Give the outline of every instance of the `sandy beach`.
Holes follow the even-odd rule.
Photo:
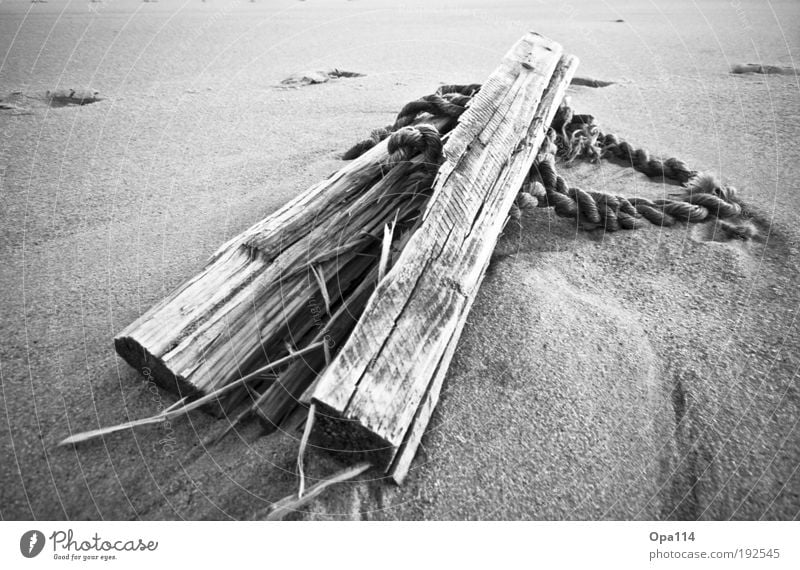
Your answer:
[[[211,448],[202,443],[220,420],[200,412],[165,426],[132,429],[72,448],[55,445],[71,433],[153,415],[176,401],[175,395],[152,386],[114,353],[113,336],[199,270],[217,247],[342,166],[339,154],[374,128],[391,123],[401,106],[447,83],[481,83],[526,30],[550,36],[582,60],[576,75],[614,83],[607,87],[572,86],[568,94],[576,111],[594,115],[602,127],[658,154],[676,157],[733,185],[753,213],[759,236],[749,241],[724,239],[702,224],[611,233],[583,231],[544,207],[507,226],[464,330],[437,408],[406,483],[400,488],[372,472],[332,489],[294,516],[303,519],[577,519],[794,520],[800,515],[800,151],[800,81],[796,74],[731,74],[731,65],[748,63],[800,68],[800,4],[793,0],[593,2],[587,0],[331,1],[109,0],[94,2],[6,0],[0,3],[0,98],[20,92],[0,117],[0,519],[140,519],[231,520],[263,518],[273,502],[296,490],[297,432],[261,437],[254,421]],[[605,161],[560,170],[572,185],[631,196],[661,197],[676,189]],[[295,73],[331,67],[364,75],[293,89],[279,88],[281,80]],[[43,101],[48,90],[91,86],[103,100],[84,106],[51,107]],[[312,482],[342,468],[335,458],[314,451],[306,459]]]

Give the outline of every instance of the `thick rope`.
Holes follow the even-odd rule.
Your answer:
[[[597,144],[602,148],[602,158],[614,158],[628,165],[652,178],[665,178],[675,180],[682,183],[687,183],[698,174],[697,171],[692,170],[681,160],[674,158],[661,159],[652,156],[643,148],[634,148],[631,144],[611,133],[605,134],[598,130],[597,135]]]
[[[568,104],[564,104],[559,110],[540,154],[532,169],[530,179],[540,179],[544,190],[537,195],[541,207],[554,207],[557,215],[578,220],[584,229],[602,227],[609,231],[639,228],[643,219],[660,226],[671,226],[677,221],[696,223],[709,219],[726,220],[721,226],[727,236],[748,240],[755,235],[755,227],[742,218],[742,207],[737,198],[735,187],[721,185],[712,175],[691,170],[682,161],[672,158],[663,160],[651,158],[644,149],[638,149],[612,135],[603,135],[597,128],[591,115],[575,115]],[[583,158],[593,162],[606,157],[624,157],[632,168],[653,176],[661,176],[684,182],[680,192],[676,199],[649,200],[641,198],[628,199],[622,196],[571,188],[556,170],[555,163],[557,154],[567,163]]]
[[[388,125],[387,127],[378,128],[373,130],[370,134],[369,138],[360,141],[345,152],[342,156],[342,160],[351,160],[360,156],[376,145],[390,135],[392,131],[392,125]]]
[[[429,113],[430,115],[457,118],[464,112],[474,93],[479,89],[480,85],[449,85],[440,87],[436,94],[428,95],[407,104],[402,108],[393,125],[372,130],[369,137],[357,143],[343,153],[342,159],[347,160],[355,159],[363,154],[393,133],[410,125],[423,113]]]
[[[410,102],[403,107],[397,117],[392,129],[395,130],[411,124],[417,117],[420,113],[457,118],[465,111],[465,107],[454,102],[440,95],[435,94],[425,96],[415,101]],[[451,99],[457,99],[455,96]]]
[[[539,156],[510,213],[511,218],[516,219],[536,201],[540,207],[553,207],[558,216],[576,219],[584,229],[604,228],[608,231],[641,228],[645,220],[656,226],[669,227],[679,222],[696,223],[715,219],[726,236],[748,240],[755,235],[755,227],[745,219],[743,208],[733,187],[723,185],[711,175],[691,169],[685,162],[673,157],[664,159],[652,156],[647,150],[635,147],[617,135],[600,131],[592,115],[575,113],[567,101],[558,110]],[[441,137],[432,125],[409,126],[424,112],[434,116],[459,117],[469,105],[472,96],[480,90],[480,84],[441,85],[435,93],[404,105],[392,126],[374,130],[368,139],[360,142],[346,152],[344,158],[355,158],[388,136],[389,165],[406,160],[418,153],[424,153],[426,166],[431,170],[441,162]],[[633,168],[652,178],[670,179],[682,183],[681,192],[673,199],[651,200],[641,198],[632,198],[570,187],[556,169],[556,157],[567,165],[581,158],[594,163],[604,158]],[[535,186],[536,180],[541,181],[541,189]]]
[[[451,94],[456,94],[471,97],[480,90],[481,84],[452,84],[448,85],[442,85],[437,89],[436,94],[443,96]]]
[[[423,164],[426,170],[437,170],[441,162],[442,156],[442,145],[440,133],[433,125],[425,124],[403,127],[391,134],[387,144],[387,150],[389,154],[387,161],[387,166],[392,166],[400,162],[408,160],[417,154],[423,154]]]
[[[583,158],[596,163],[602,157],[636,169],[651,178],[666,178],[686,184],[699,173],[691,169],[682,161],[674,157],[662,159],[650,155],[648,151],[642,148],[635,148],[628,142],[612,133],[604,133],[598,128],[592,115],[575,113],[569,105],[565,103],[559,110],[552,126],[559,135],[559,155],[567,164],[578,158]]]
[[[545,194],[538,199],[541,207],[554,207],[557,215],[578,220],[586,229],[602,227],[609,231],[616,231],[620,229],[636,229],[641,227],[641,218],[655,225],[672,226],[676,220],[692,223],[700,222],[710,218],[727,219],[739,217],[743,209],[738,203],[731,201],[734,192],[716,194],[708,193],[708,186],[718,190],[719,186],[713,178],[707,175],[697,176],[690,180],[681,199],[677,200],[664,199],[652,200],[641,198],[631,198],[599,192],[588,192],[579,188],[568,186],[565,179],[556,172],[554,153],[541,154],[531,171],[541,181]],[[736,235],[747,236],[751,230],[741,230]]]

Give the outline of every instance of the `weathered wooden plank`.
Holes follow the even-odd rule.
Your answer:
[[[387,149],[388,139],[382,141],[335,173],[331,177],[312,186],[308,190],[287,203],[276,212],[230,240],[221,246],[211,259],[223,254],[230,248],[245,244],[259,249],[260,253],[269,259],[276,257],[281,250],[291,244],[321,220],[327,220],[331,214],[341,211],[342,207],[360,196],[362,190],[370,186],[386,174]],[[456,118],[436,116],[426,120],[441,132],[448,132],[456,122]]]
[[[418,190],[421,156],[388,168],[386,140],[321,183],[316,185],[269,217],[229,241],[214,254],[206,268],[132,323],[115,338],[116,351],[139,371],[146,367],[157,382],[182,394],[208,393],[225,385],[255,367],[285,354],[284,343],[305,336],[315,320],[308,309],[310,299],[322,305],[318,283],[309,276],[308,265],[315,265],[326,278],[331,304],[341,303],[343,285],[366,273],[370,264],[360,259],[371,246],[367,233],[379,238],[384,224],[412,208],[420,208],[420,203],[400,196]],[[453,127],[455,118],[431,117],[429,122],[445,131]],[[315,259],[327,251],[333,252],[328,259]]]
[[[407,475],[421,440],[438,400],[441,388],[471,307],[476,297],[474,294],[466,303],[457,329],[451,338],[404,440],[389,470],[390,475],[396,483],[401,484]],[[553,75],[549,86],[545,93],[524,144],[529,142],[530,134],[542,129],[546,130],[552,122],[559,104],[563,100],[565,92],[578,65],[578,60],[573,56],[565,55],[561,60]],[[497,241],[488,240],[483,246],[491,248],[488,254],[484,251],[480,256],[483,262],[479,269],[480,273],[478,281],[482,281],[489,263],[491,253]],[[523,173],[528,171],[530,165],[520,161],[520,156],[516,155],[513,164],[508,168],[515,178],[519,176],[518,168],[523,168]],[[530,141],[533,145],[536,141]]]
[[[395,266],[377,288],[346,345],[319,379],[312,398],[319,410],[316,434],[328,448],[365,451],[377,462],[388,469],[409,435],[416,437],[427,421],[438,396],[439,386],[511,204],[544,138],[544,133],[570,79],[574,59],[561,62],[561,46],[532,32],[517,43],[478,93],[450,137],[421,229],[413,236]],[[396,478],[401,479],[410,460],[403,454]],[[557,67],[560,71],[557,90],[547,94]],[[337,443],[338,438],[350,439],[351,445]],[[418,440],[407,448],[413,455]]]

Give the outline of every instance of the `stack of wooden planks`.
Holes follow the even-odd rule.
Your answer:
[[[302,372],[305,379],[315,377],[332,350],[342,345],[376,283],[387,224],[393,229],[390,251],[401,248],[428,198],[432,177],[422,154],[389,167],[386,140],[326,180],[319,183],[274,214],[228,242],[215,253],[206,268],[136,320],[115,338],[117,352],[136,369],[148,368],[156,382],[185,396],[211,393],[264,364],[286,356],[303,347],[323,340],[324,348],[297,361],[279,384],[273,372],[248,386],[260,394],[276,383],[275,398],[296,401],[304,388],[288,389],[286,379]],[[280,422],[292,406],[278,406],[267,413],[274,423]],[[433,119],[434,126],[445,132],[455,124],[455,118]],[[241,391],[235,400],[222,402],[227,411],[243,400]]]
[[[576,58],[564,54],[560,44],[530,32],[514,45],[459,118],[422,115],[413,124],[428,123],[447,136],[442,164],[434,181],[424,153],[396,163],[390,162],[387,139],[217,250],[205,269],[125,329],[115,340],[118,353],[135,368],[147,367],[158,382],[186,397],[212,393],[269,363],[303,350],[302,355],[281,369],[254,375],[234,397],[220,402],[224,410],[238,409],[257,414],[268,428],[296,424],[306,411],[301,402],[313,402],[317,411],[313,442],[335,451],[359,452],[400,482],[404,479],[434,407],[450,361],[494,247],[577,66]]]

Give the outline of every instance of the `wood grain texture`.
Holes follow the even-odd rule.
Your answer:
[[[393,476],[401,481],[437,400],[440,385],[490,257],[514,199],[532,163],[574,68],[574,58],[561,59],[561,46],[532,32],[517,43],[483,86],[445,145],[445,162],[440,169],[420,230],[413,236],[394,267],[379,284],[349,340],[319,380],[312,398],[323,415],[318,423],[321,441],[327,446],[344,451],[352,447],[325,436],[349,439],[388,469],[407,443]],[[555,71],[557,87],[550,84]]]
[[[402,484],[408,473],[422,437],[437,403],[440,391],[468,314],[475,299],[474,294],[467,302],[457,330],[448,344],[401,447],[398,451],[389,470],[389,474],[396,483]],[[541,102],[529,134],[541,129],[546,130],[552,121],[559,104],[563,99],[567,88],[578,64],[578,60],[574,56],[564,55],[553,75],[549,86]],[[480,268],[480,282],[485,274],[491,255],[491,250]],[[514,164],[511,168],[516,169],[520,165]],[[531,167],[526,165],[524,172]],[[516,161],[522,157],[515,157]]]
[[[313,186],[278,211],[227,242],[212,257],[205,268],[123,330],[115,339],[116,350],[132,367],[145,371],[164,387],[186,395],[210,393],[257,367],[287,354],[287,346],[300,346],[301,339],[308,340],[319,323],[311,308],[329,305],[336,312],[346,296],[367,275],[379,256],[384,224],[422,207],[428,196],[419,194],[420,186],[429,187],[429,176],[423,172],[421,155],[388,168],[388,144],[384,141],[325,180]],[[426,121],[445,131],[452,129],[456,119],[430,116]],[[327,290],[323,292],[316,274],[323,277]]]

